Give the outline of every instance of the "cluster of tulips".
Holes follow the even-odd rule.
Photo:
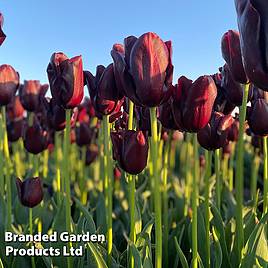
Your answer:
[[[183,75],[173,84],[172,41],[164,42],[156,33],[148,32],[139,37],[131,36],[124,39],[124,44],[114,44],[111,51],[112,63],[106,67],[102,65],[97,66],[95,75],[83,69],[82,56],[69,58],[62,52],[52,54],[47,70],[49,84],[42,85],[37,79],[20,82],[19,74],[12,66],[5,64],[0,66],[0,185],[0,242],[2,246],[5,231],[33,234],[39,232],[48,233],[65,230],[71,233],[106,233],[106,244],[83,243],[86,252],[83,257],[6,257],[2,248],[0,254],[2,267],[153,267],[268,267],[267,223],[268,219],[268,161],[267,146],[268,124],[268,58],[266,54],[268,45],[268,4],[263,1],[235,0],[239,31],[230,30],[223,35],[221,42],[222,55],[226,63],[216,74],[202,76],[193,81]],[[0,13],[0,46],[6,37],[3,31],[3,17]],[[84,96],[84,86],[88,87],[89,98]],[[50,247],[50,244],[43,243],[38,247]],[[52,97],[45,97],[49,88]],[[67,247],[78,246],[67,242]],[[16,247],[29,247],[21,244]]]

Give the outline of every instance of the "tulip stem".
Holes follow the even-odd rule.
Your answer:
[[[70,109],[66,110],[66,126],[64,136],[64,177],[65,183],[66,199],[66,231],[70,234],[72,229],[71,224],[71,203],[70,182],[69,163],[70,143],[70,128],[71,114],[71,110]],[[71,267],[71,261],[70,257],[67,257],[67,262],[68,268]],[[68,247],[70,247],[70,243],[68,243]]]
[[[205,182],[205,207],[205,220],[206,240],[206,262],[205,267],[210,267],[210,224],[209,220],[210,210],[209,203],[210,195],[209,197],[210,191],[210,185],[209,181],[211,176],[211,171],[212,155],[212,151],[206,151],[208,150],[205,151],[206,167],[204,180]]]
[[[30,235],[33,235],[33,213],[32,208],[29,208],[29,229]],[[36,267],[35,262],[34,256],[31,256],[31,267],[34,268]],[[33,244],[31,241],[30,245],[32,246]]]
[[[250,185],[251,199],[253,200],[253,204],[256,204],[256,196],[257,188],[258,174],[260,162],[260,158],[256,152],[256,155],[254,151],[253,150],[253,154],[251,162],[251,180]]]
[[[60,137],[58,132],[56,132],[55,135],[55,156],[56,172],[56,176],[57,194],[57,205],[60,206],[60,196],[61,198],[60,192],[63,191],[62,186],[65,183],[61,183],[61,179],[60,164],[60,156],[61,144]]]
[[[154,199],[155,221],[155,230],[156,236],[155,234],[156,239],[155,244],[156,244],[155,255],[155,268],[161,268],[162,266],[162,221],[161,216],[162,218],[161,199],[161,194],[158,165],[157,166],[158,158],[158,134],[157,127],[156,108],[150,108],[151,131],[152,132],[151,145],[151,150],[150,150],[152,162],[153,170],[154,190]]]
[[[4,179],[4,162],[3,145],[4,147],[3,140],[3,123],[2,114],[0,114],[0,153],[1,151],[0,156],[0,192],[2,197],[4,197],[5,182]]]
[[[244,244],[243,218],[243,191],[244,181],[243,179],[244,171],[244,125],[246,116],[246,112],[248,96],[249,88],[250,84],[249,83],[244,86],[243,97],[242,106],[240,107],[239,116],[239,133],[237,146],[236,175],[236,199],[237,203],[236,214],[236,223],[237,245],[237,251],[238,261],[240,261],[242,256],[242,252]]]
[[[7,229],[10,230],[11,230],[12,217],[12,205],[11,186],[11,178],[10,174],[11,168],[11,164],[9,150],[7,133],[6,126],[6,107],[4,106],[2,106],[2,116],[3,122],[2,120],[3,138],[3,148],[6,164],[6,183],[7,191],[6,195],[7,201]]]
[[[169,267],[168,254],[168,239],[169,233],[168,214],[168,180],[169,160],[170,147],[171,141],[171,137],[169,136],[168,140],[164,145],[163,165],[163,224],[164,228],[163,233],[163,243],[164,263],[164,267]]]
[[[264,187],[263,191],[263,215],[265,215],[267,213],[268,209],[268,173],[268,169],[267,171],[268,165],[268,160],[267,143],[267,136],[263,137],[263,183]]]
[[[192,266],[194,268],[198,268],[198,243],[197,238],[198,240],[197,227],[198,221],[197,217],[198,197],[198,178],[199,174],[198,170],[199,160],[198,153],[197,134],[194,134],[193,141],[194,161],[193,177],[192,188],[192,249],[193,253]]]
[[[135,223],[135,177],[134,175],[128,174],[129,190],[129,203],[130,223],[130,241],[132,241],[135,245],[136,240]],[[133,120],[134,108],[134,104],[130,99],[129,102],[129,109],[128,126],[128,130],[133,130]],[[129,256],[129,267],[131,268],[135,268],[134,257],[132,253],[130,249]]]
[[[229,182],[229,190],[232,191],[233,191],[233,174],[234,162],[235,148],[235,144],[233,141],[231,144],[231,152],[229,164],[228,174]]]
[[[221,197],[221,184],[220,167],[220,149],[216,149],[214,153],[215,159],[215,164],[216,182],[216,206],[220,213]]]
[[[110,116],[107,115],[103,116],[103,122],[104,144],[104,179],[105,199],[105,203],[107,211],[106,213],[107,229],[107,252],[108,256],[107,261],[108,267],[111,267],[112,263],[112,241],[113,237],[112,230],[112,200],[113,188],[111,176],[112,175],[111,171],[110,154],[110,148],[109,146],[110,132],[109,117]]]

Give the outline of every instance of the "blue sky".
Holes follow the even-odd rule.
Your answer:
[[[208,0],[204,1],[192,0],[165,0],[108,1],[100,0],[96,1],[84,0],[6,0],[1,2],[1,10],[5,18],[4,31],[8,37],[0,50],[0,63],[11,64],[20,74],[22,79],[37,79],[47,83],[46,68],[52,53],[58,51],[62,51],[70,57],[82,54],[85,69],[95,72],[96,65],[101,64],[108,65],[112,60],[110,54],[111,47],[115,43],[123,42],[124,37],[131,35],[138,36],[145,32],[152,31],[157,33],[164,40],[173,40],[173,61],[175,66],[174,81],[182,74],[194,79],[201,75],[215,73],[218,67],[223,64],[220,47],[220,41],[223,33],[229,29],[237,29],[234,1],[230,0]]]

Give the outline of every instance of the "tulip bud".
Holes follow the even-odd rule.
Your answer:
[[[20,137],[22,137],[22,133],[24,124],[25,124],[25,120],[23,119],[19,119],[15,120],[11,120],[13,121],[8,120],[7,123],[7,131],[8,141],[10,142],[14,142],[18,140],[19,140]]]
[[[197,138],[200,145],[204,148],[208,150],[215,150],[224,147],[228,142],[228,133],[229,127],[233,124],[234,120],[232,116],[230,115],[224,115],[220,113],[216,112],[214,112],[209,123],[208,122],[207,126],[200,130],[197,134]]]
[[[19,96],[15,96],[12,100],[7,106],[7,114],[9,119],[11,120],[15,120],[22,119],[24,117],[25,111],[20,101]]]
[[[33,178],[29,178],[25,180],[22,182],[20,178],[17,178],[16,181],[17,190],[19,199],[22,204],[23,205],[27,207],[32,208],[36,206],[42,201],[43,197],[43,191],[42,182],[40,178],[39,177],[35,177]]]
[[[4,18],[1,12],[0,15],[0,47],[2,45],[6,37],[6,36],[3,31],[2,29],[4,21]]]
[[[31,112],[36,111],[40,108],[41,104],[41,98],[44,97],[48,89],[48,85],[47,84],[41,85],[39,80],[29,80],[28,81],[24,81],[24,84],[20,86],[19,92],[20,100],[22,104],[22,105],[26,110]]]
[[[240,44],[239,32],[232,30],[230,30],[224,34],[222,38],[221,45],[222,55],[224,59],[228,65],[231,73],[235,81],[243,84],[247,83],[247,78],[244,69],[242,61],[241,51]]]
[[[94,161],[97,157],[99,152],[98,147],[96,144],[91,144],[88,148],[87,146],[86,157],[86,163],[84,164],[89,165],[94,162]]]
[[[238,141],[239,131],[239,120],[237,119],[235,119],[233,123],[228,130],[228,140],[231,141]]]
[[[25,149],[30,153],[34,154],[38,154],[46,149],[47,149],[49,142],[49,137],[48,132],[41,127],[40,123],[36,120],[34,120],[34,122],[32,126],[28,126],[27,124],[24,125],[23,132],[23,141]]]
[[[52,96],[57,101],[58,105],[62,105],[65,109],[71,109],[79,105],[83,98],[84,92],[84,79],[82,61],[82,56],[77,56],[70,59],[63,53],[54,53],[51,58],[50,62],[47,68],[47,72]]]
[[[158,118],[161,123],[161,124],[164,128],[173,130],[177,129],[177,125],[176,125],[172,111],[172,106],[171,108],[172,103],[171,98],[170,100],[166,102],[159,107],[159,118]]]
[[[113,157],[118,163],[121,168],[125,171],[131,174],[135,175],[143,171],[147,164],[148,150],[149,149],[147,136],[144,136],[143,131],[125,130],[126,131],[115,132],[111,132],[111,136],[113,147]]]
[[[268,90],[268,21],[268,5],[267,1],[257,0],[254,1],[250,0],[235,0],[235,2],[238,20],[238,24],[240,35],[241,50],[243,58],[243,62],[246,74],[249,79],[249,81],[253,83],[258,87],[266,91]]]
[[[11,102],[13,97],[14,97],[17,90],[19,86],[19,75],[14,69],[12,66],[4,64],[0,66],[0,106],[4,106]]]
[[[91,142],[93,135],[93,131],[87,123],[83,123],[83,122],[78,125],[80,126],[76,126],[75,131],[76,140],[76,144],[81,147],[85,145],[89,145]]]
[[[150,111],[149,108],[136,106],[135,106],[135,112],[137,124],[137,130],[148,131],[150,136],[151,131]]]

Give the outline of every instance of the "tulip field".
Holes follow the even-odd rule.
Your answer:
[[[163,41],[156,33],[148,32],[138,37],[130,36],[111,45],[109,66],[98,65],[94,74],[83,67],[83,56],[69,57],[62,52],[54,52],[48,62],[46,72],[49,83],[43,84],[38,80],[21,81],[19,71],[7,63],[1,62],[0,71],[0,268],[39,268],[44,267],[75,268],[162,268],[210,268],[239,268],[268,267],[268,81],[268,5],[265,1],[235,0],[239,31],[230,30],[223,34],[219,44],[225,64],[221,67],[215,66],[215,74],[206,74],[193,81],[185,76],[175,77],[172,59],[172,41]],[[0,49],[6,38],[5,29],[9,27],[0,12]]]

